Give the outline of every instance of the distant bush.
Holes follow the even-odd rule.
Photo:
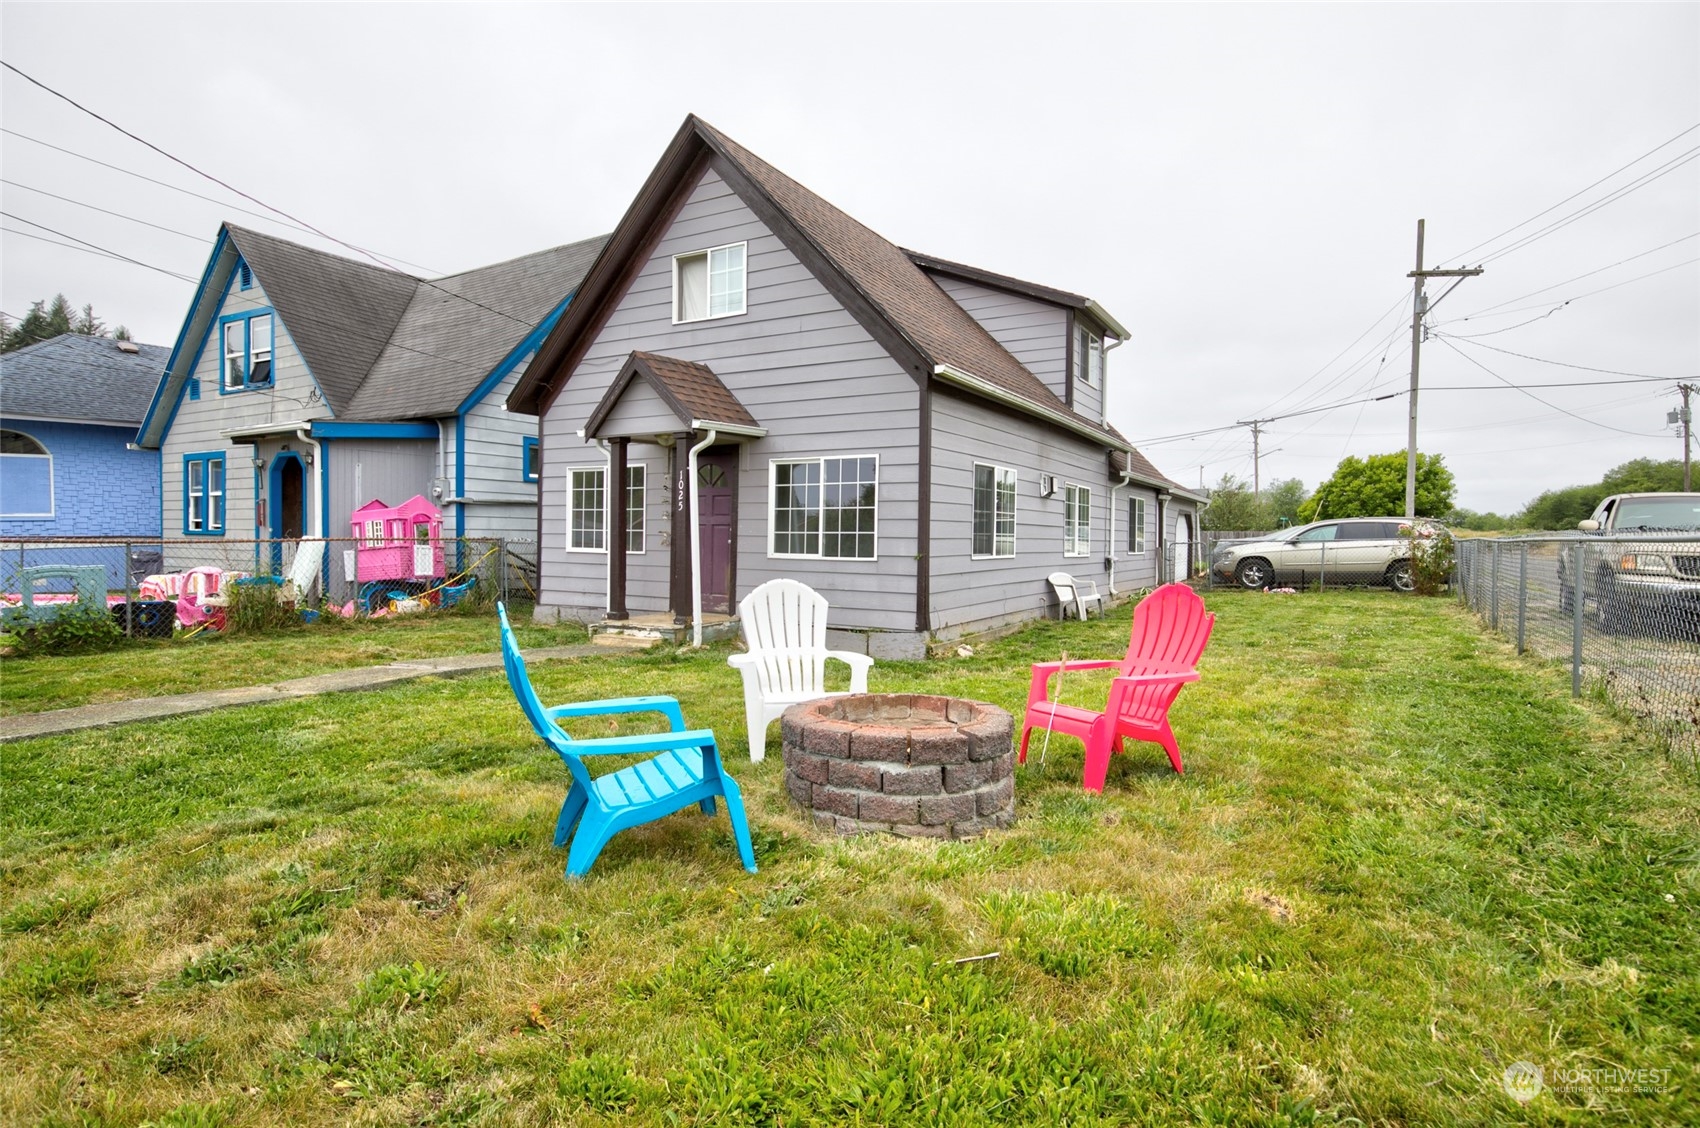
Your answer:
[[[1448,530],[1440,529],[1435,535],[1426,537],[1415,536],[1408,532],[1402,535],[1410,537],[1410,555],[1414,594],[1421,595],[1438,595],[1450,581],[1455,567],[1456,552],[1454,538]]]

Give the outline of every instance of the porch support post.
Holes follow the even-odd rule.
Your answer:
[[[629,438],[612,439],[610,453],[610,481],[608,485],[610,512],[608,545],[609,559],[608,579],[609,585],[607,618],[611,620],[624,620],[629,618],[627,603],[627,519],[626,488]]]
[[[672,450],[673,491],[670,538],[670,604],[676,626],[688,623],[692,601],[692,575],[691,558],[692,524],[695,519],[691,504],[690,460],[688,454],[694,439],[693,431],[675,433]]]

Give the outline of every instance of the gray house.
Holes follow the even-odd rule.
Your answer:
[[[887,657],[923,654],[928,643],[997,630],[1055,608],[1045,576],[1061,569],[1125,591],[1158,583],[1165,547],[1190,536],[1202,498],[1164,477],[1106,422],[1107,356],[1129,333],[1091,299],[898,248],[694,116],[687,118],[508,400],[512,411],[539,416],[543,455],[539,615],[593,621],[659,613],[681,620],[734,612],[738,599],[764,580],[789,575],[827,596],[840,643]]]
[[[162,506],[168,568],[204,563],[237,564],[247,541],[350,536],[349,514],[374,498],[397,504],[418,493],[432,499],[445,513],[445,536],[534,538],[537,534],[536,419],[508,413],[503,401],[605,242],[599,237],[430,281],[227,224],[220,234],[136,439],[139,448],[160,450]]]

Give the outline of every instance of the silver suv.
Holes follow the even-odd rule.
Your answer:
[[[1259,540],[1223,545],[1216,550],[1211,564],[1214,576],[1249,589],[1262,589],[1277,583],[1385,584],[1401,592],[1414,589],[1409,556],[1409,522],[1401,517],[1337,519],[1306,524]],[[1418,519],[1415,535],[1429,537],[1441,531],[1439,525]]]

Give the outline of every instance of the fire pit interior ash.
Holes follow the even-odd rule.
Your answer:
[[[814,813],[817,822],[845,834],[879,830],[912,836],[960,839],[1012,823],[1014,809],[1012,719],[1006,711],[986,703],[929,695],[855,695],[822,699],[790,707],[781,719],[786,785],[794,800]]]

